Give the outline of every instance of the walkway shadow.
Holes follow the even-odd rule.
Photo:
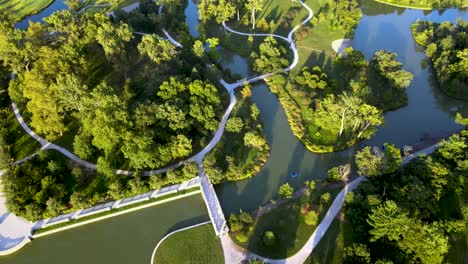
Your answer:
[[[5,213],[1,215],[0,216],[0,224],[2,224],[5,220],[10,214],[11,213]]]

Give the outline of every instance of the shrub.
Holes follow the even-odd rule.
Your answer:
[[[239,242],[243,243],[248,241],[248,236],[246,232],[240,232],[236,234],[235,237]]]
[[[266,231],[263,236],[263,241],[266,246],[272,246],[275,242],[275,236],[273,232],[271,231]]]
[[[318,217],[316,213],[312,210],[305,215],[304,220],[305,223],[310,226],[316,226],[318,222]]]
[[[292,198],[292,197],[294,190],[289,184],[290,183],[284,183],[286,184],[281,185],[278,191],[278,195],[282,198]]]

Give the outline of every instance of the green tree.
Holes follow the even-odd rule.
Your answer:
[[[383,154],[376,148],[372,149],[372,148],[368,146],[357,152],[355,156],[355,161],[358,168],[358,173],[364,176],[371,177],[379,175],[382,173],[382,168],[384,163],[383,158]]]
[[[226,131],[228,132],[237,133],[241,132],[244,126],[244,124],[241,118],[239,117],[232,117],[230,118],[229,118],[226,124]]]
[[[317,225],[318,221],[318,217],[315,211],[311,210],[311,211],[307,213],[304,217],[304,221],[307,225],[315,227]]]
[[[175,56],[176,52],[176,48],[170,41],[166,40],[162,40],[156,35],[144,35],[141,41],[138,45],[138,49],[141,55],[146,55],[153,61],[157,64],[159,64],[162,62],[167,62],[171,60]]]
[[[257,11],[261,11],[263,8],[263,0],[247,0],[247,2],[245,4],[245,8],[251,12],[252,25],[252,29],[255,29],[256,22],[256,18],[255,14]]]
[[[281,185],[278,191],[278,195],[282,198],[286,198],[288,199],[292,198],[292,197],[294,190],[289,184],[290,183],[286,183],[282,185]]]

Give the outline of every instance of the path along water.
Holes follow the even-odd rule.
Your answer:
[[[459,16],[467,17],[466,11],[455,10],[451,9],[444,12],[427,12],[391,7],[364,0],[362,9],[365,14],[355,34],[354,47],[364,52],[368,58],[378,49],[386,49],[398,53],[398,59],[403,62],[405,68],[415,74],[415,78],[412,84],[408,89],[409,103],[408,107],[386,114],[386,122],[385,127],[381,128],[375,137],[365,143],[379,145],[385,142],[392,142],[400,146],[417,142],[420,138],[447,134],[459,128],[453,123],[453,114],[457,111],[468,114],[468,103],[451,99],[441,93],[434,84],[428,68],[424,67],[422,63],[424,56],[423,50],[414,43],[409,30],[409,25],[418,19],[427,19],[435,21],[449,20],[454,22]],[[227,183],[216,186],[224,212],[228,214],[239,209],[250,210],[255,208],[273,198],[279,186],[286,181],[295,186],[302,184],[304,180],[324,177],[326,170],[335,165],[350,161],[357,147],[342,152],[318,155],[308,152],[298,140],[292,135],[283,110],[274,95],[270,93],[265,84],[257,84],[253,90],[253,100],[259,106],[267,137],[271,145],[271,153],[269,161],[259,174],[251,179],[236,183]],[[241,73],[249,71],[238,69],[248,64],[237,57],[228,67]],[[293,179],[289,178],[290,171],[298,171],[300,176]],[[68,259],[60,250],[55,253],[63,259]],[[100,244],[90,241],[94,245],[99,248]],[[43,245],[47,242],[34,241]],[[118,260],[113,263],[126,263]],[[79,243],[73,246],[83,246]],[[79,233],[74,234],[80,238]]]

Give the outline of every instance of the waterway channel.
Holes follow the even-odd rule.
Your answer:
[[[453,121],[456,111],[468,116],[468,102],[451,99],[439,91],[435,83],[425,60],[423,49],[416,44],[411,36],[410,25],[418,19],[425,19],[433,21],[454,21],[461,16],[468,20],[468,10],[424,11],[406,9],[388,6],[368,0],[362,2],[363,17],[355,33],[353,47],[362,51],[369,59],[376,50],[383,49],[397,53],[399,61],[404,64],[404,68],[414,74],[414,80],[407,90],[409,106],[385,114],[385,124],[374,137],[364,143],[370,145],[380,145],[388,141],[400,147],[416,143],[424,138],[448,135],[460,128]],[[107,220],[36,240],[18,253],[6,258],[0,258],[0,263],[82,263],[86,261],[90,263],[148,263],[153,246],[174,224],[183,225],[198,219],[207,220],[206,211],[199,195],[164,205]],[[221,204],[226,215],[239,210],[252,210],[274,198],[279,186],[285,182],[299,187],[305,180],[323,178],[327,170],[335,165],[350,162],[359,145],[338,153],[320,154],[310,153],[292,134],[284,112],[275,95],[270,92],[264,82],[254,84],[252,100],[259,106],[266,135],[271,146],[270,158],[259,174],[250,179],[233,183],[225,183],[215,186]],[[233,72],[244,76],[252,74],[245,59],[231,52],[225,52],[221,49],[221,62]],[[191,2],[185,11],[190,32],[198,37],[197,6]],[[53,4],[42,13],[32,17],[35,21],[50,14]],[[291,172],[298,172],[299,176],[295,178],[288,177]],[[56,10],[64,8],[58,4]],[[27,25],[22,22],[17,26]]]

